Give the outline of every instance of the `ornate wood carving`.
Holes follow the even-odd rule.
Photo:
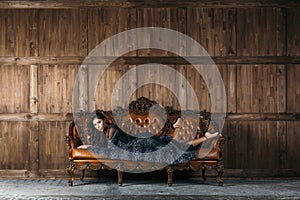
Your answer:
[[[155,163],[144,163],[125,161],[119,161],[113,162],[109,160],[96,160],[92,162],[75,161],[70,157],[70,165],[66,168],[70,176],[69,185],[72,186],[75,178],[74,171],[77,169],[82,170],[82,175],[81,180],[83,179],[85,170],[88,169],[94,170],[105,169],[117,169],[118,177],[118,184],[121,186],[123,182],[122,177],[124,169],[129,170],[140,171],[142,172],[146,170],[161,170],[166,166]],[[221,152],[225,138],[221,137],[218,141],[219,158],[206,160],[204,159],[197,160],[175,165],[170,165],[166,167],[167,171],[168,175],[168,185],[171,186],[172,182],[173,170],[191,170],[195,171],[202,170],[202,175],[204,180],[206,179],[205,174],[205,170],[208,168],[214,168],[218,172],[216,177],[218,185],[223,185],[223,181],[222,177],[224,169],[224,165],[222,163],[222,156]],[[167,119],[165,125],[163,134],[170,134],[173,128],[172,124],[180,117],[188,115],[187,120],[192,119],[195,117],[199,118],[199,129],[200,134],[206,132],[210,123],[210,113],[205,110],[198,113],[191,111],[182,111],[174,110],[171,106],[163,108],[167,115]],[[158,112],[162,111],[160,107],[157,107],[158,103],[143,97],[131,102],[129,106],[129,114],[131,115],[148,116],[151,109]],[[75,128],[75,124],[71,123],[69,131],[70,131],[69,135],[65,139],[70,151],[82,143]],[[98,110],[95,112],[100,112],[106,116],[112,123],[116,123],[113,117],[111,111]],[[91,117],[91,113],[80,113],[79,119],[86,124]],[[116,111],[123,116],[122,112],[126,111],[128,116],[128,111],[124,109],[120,109]],[[86,125],[81,127],[85,132]],[[94,117],[96,113],[92,113]],[[109,161],[109,167],[107,166]]]

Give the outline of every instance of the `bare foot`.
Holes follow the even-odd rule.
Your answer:
[[[217,137],[219,134],[219,132],[212,133],[208,132],[206,132],[205,135],[206,138],[209,139]]]
[[[81,149],[86,149],[90,146],[92,145],[82,145],[76,148]]]
[[[177,119],[177,120],[173,125],[174,128],[177,128],[182,127],[183,123],[182,119],[180,118]]]

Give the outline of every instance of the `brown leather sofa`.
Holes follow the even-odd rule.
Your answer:
[[[216,175],[216,179],[219,186],[223,186],[223,181],[222,176],[224,168],[222,161],[222,148],[224,140],[223,136],[205,141],[197,151],[196,159],[188,161],[189,162],[166,166],[160,163],[143,162],[139,162],[124,160],[115,160],[106,158],[101,155],[96,155],[90,152],[86,149],[81,149],[77,148],[85,142],[87,142],[87,138],[79,138],[77,123],[71,122],[69,129],[69,134],[65,139],[68,146],[69,166],[67,167],[67,171],[70,176],[69,185],[72,186],[75,178],[74,170],[82,170],[82,175],[81,180],[83,180],[85,171],[87,169],[93,170],[106,169],[117,169],[118,177],[118,184],[121,186],[123,182],[122,177],[124,171],[150,171],[166,169],[168,174],[168,185],[172,186],[172,180],[173,170],[202,170],[203,179],[206,180],[205,173],[205,169],[215,169],[217,173]],[[124,132],[136,132],[136,127],[144,127],[144,129],[150,129],[160,135],[166,135],[179,137],[187,141],[192,140],[195,136],[192,132],[196,131],[196,138],[200,137],[212,126],[210,122],[210,113],[205,111],[198,113],[190,111],[186,111],[183,120],[183,126],[180,128],[175,130],[172,125],[177,118],[182,115],[182,111],[175,110],[171,107],[166,107],[165,119],[161,116],[161,112],[149,112],[150,109],[155,108],[156,102],[141,96],[137,101],[132,101],[129,106],[129,112],[121,109],[116,112],[120,113],[114,118],[111,111],[100,111],[113,123],[117,123]],[[80,118],[83,125],[82,131],[86,131],[88,115],[83,114]],[[160,128],[162,124],[163,128]]]

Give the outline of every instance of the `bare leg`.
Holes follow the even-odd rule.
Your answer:
[[[196,146],[205,141],[208,139],[211,139],[216,137],[220,134],[218,132],[212,133],[207,132],[206,131],[205,136],[199,138],[191,141],[187,143],[190,145]]]

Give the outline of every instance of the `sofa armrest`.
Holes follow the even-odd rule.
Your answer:
[[[72,121],[69,126],[69,135],[65,137],[65,142],[67,143],[69,150],[74,149],[75,149],[80,146],[84,144],[83,143],[80,138],[78,133],[77,130],[75,123]]]

